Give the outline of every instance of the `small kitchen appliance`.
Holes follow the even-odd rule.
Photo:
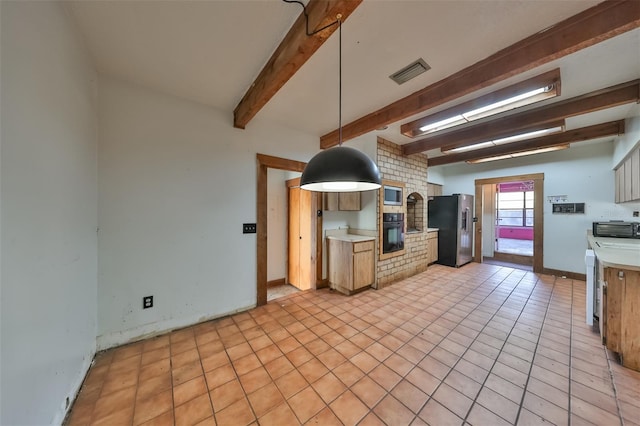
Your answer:
[[[606,222],[593,222],[592,227],[592,232],[594,237],[604,237],[627,238],[635,238],[640,239],[640,222],[610,221]]]

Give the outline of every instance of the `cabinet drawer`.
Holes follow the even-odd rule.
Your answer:
[[[358,242],[353,244],[353,252],[355,253],[365,251],[369,251],[374,249],[374,241],[366,241],[364,242]]]

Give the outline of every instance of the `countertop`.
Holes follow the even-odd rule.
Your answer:
[[[640,239],[620,238],[596,237],[591,235],[587,235],[590,248],[594,250],[595,254],[599,261],[606,267],[612,267],[640,271]]]
[[[345,234],[341,235],[333,236],[328,236],[325,238],[330,239],[351,242],[375,241],[375,237],[367,236],[352,234]]]
[[[439,228],[427,228],[427,232],[435,232],[439,231]]]

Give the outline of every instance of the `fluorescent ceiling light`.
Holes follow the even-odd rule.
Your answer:
[[[483,113],[493,110],[501,109],[502,107],[533,97],[542,93],[548,92],[551,88],[546,86],[505,99],[471,111],[462,114],[464,118],[470,121],[474,120],[474,116],[477,118],[484,117]]]
[[[445,154],[464,152],[474,150],[485,148],[491,146],[501,145],[533,138],[548,134],[560,132],[564,129],[560,126],[544,129],[524,133],[475,144],[442,151]]]
[[[451,117],[419,127],[419,131],[423,133],[431,133],[456,126],[493,115],[519,107],[531,104],[540,100],[540,96],[552,91],[555,85],[548,85],[495,102],[485,106],[461,113]]]
[[[545,148],[541,148],[532,150],[519,152],[510,154],[501,155],[483,158],[471,160],[465,161],[470,164],[475,164],[493,161],[505,159],[514,158],[537,154],[554,151],[563,150],[569,148],[569,143],[564,145],[559,145]]]
[[[433,132],[455,126],[461,124],[468,122],[462,115],[455,115],[457,116],[450,117],[446,119],[438,121],[422,127],[420,127],[420,131],[425,132]]]

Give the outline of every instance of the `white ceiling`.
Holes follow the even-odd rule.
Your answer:
[[[239,0],[101,1],[68,1],[68,8],[84,36],[99,72],[227,111],[231,115],[235,107],[301,11],[300,6],[276,0]],[[475,0],[471,1],[453,0],[365,0],[343,24],[343,123],[347,123],[448,76],[520,40],[598,3],[590,0]],[[336,128],[338,121],[338,38],[336,32],[258,114],[256,118],[276,121],[320,136]],[[561,69],[563,99],[616,84],[640,78],[640,29],[637,29],[434,109],[433,112],[557,67]],[[631,105],[568,120],[567,127],[574,128],[625,117],[638,112]],[[400,86],[387,77],[421,56],[433,69]],[[398,122],[379,134],[397,143],[408,143],[410,139],[400,135]]]

